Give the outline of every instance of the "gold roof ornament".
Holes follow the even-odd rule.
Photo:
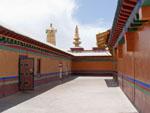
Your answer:
[[[107,47],[107,42],[109,37],[110,31],[111,30],[107,30],[107,31],[100,33],[99,32],[96,36],[97,43],[97,47],[101,49],[106,49]]]
[[[81,47],[79,45],[81,44],[79,34],[78,26],[76,25],[74,37],[74,42],[72,43],[76,46],[74,47]]]
[[[49,42],[51,44],[56,45],[56,34],[57,30],[54,28],[52,24],[50,24],[50,27],[46,30],[47,36],[47,42]]]

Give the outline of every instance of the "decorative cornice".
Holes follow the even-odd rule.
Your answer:
[[[27,43],[23,42],[13,39],[12,39],[8,37],[0,36],[0,49],[8,50],[11,51],[24,53],[28,52],[29,53],[38,55],[46,57],[49,57],[57,59],[71,60],[71,57],[66,57],[52,53],[47,50],[43,49],[40,48]]]

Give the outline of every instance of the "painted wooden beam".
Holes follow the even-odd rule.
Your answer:
[[[123,29],[118,38],[117,42],[116,42],[114,47],[117,47],[119,41],[127,31],[130,25],[133,21],[135,17],[135,16],[141,7],[144,1],[142,0],[138,0],[138,1],[132,12],[127,21]]]

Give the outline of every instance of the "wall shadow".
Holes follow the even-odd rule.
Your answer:
[[[1,98],[0,101],[0,112],[2,112],[21,103],[30,99],[43,93],[49,90],[50,90],[55,87],[59,85],[61,85],[65,83],[73,80],[77,78],[77,76],[69,76],[71,77],[64,78],[61,80],[52,81],[49,83],[45,84],[35,87],[36,88],[32,91],[23,91],[25,92],[20,91],[15,94],[5,97]]]

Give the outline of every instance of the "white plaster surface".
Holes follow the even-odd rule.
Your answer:
[[[73,55],[76,56],[112,56],[110,52],[108,51],[94,51],[90,50],[92,51],[88,51],[84,50],[86,51],[76,52],[71,52],[73,53],[69,52]]]
[[[14,95],[1,99],[0,100],[0,104],[1,112],[4,113],[137,113],[136,109],[135,109],[119,87],[112,88],[108,88],[104,80],[106,78],[102,77],[78,77],[74,79],[63,84],[60,84],[55,87],[51,88],[48,86],[52,84],[50,84],[44,85],[36,88],[35,91],[25,92],[24,93],[20,92]],[[19,100],[17,99],[23,99],[21,100],[15,105],[13,105],[13,102]],[[3,108],[1,107],[5,107],[5,109]]]

